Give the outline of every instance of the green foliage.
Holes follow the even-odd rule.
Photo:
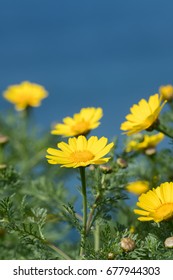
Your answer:
[[[0,155],[0,243],[0,259],[99,259],[143,260],[160,259],[173,259],[173,249],[165,248],[164,242],[166,238],[173,235],[173,222],[170,220],[159,223],[147,222],[139,222],[133,210],[136,206],[137,197],[129,194],[126,189],[127,183],[136,180],[148,180],[150,188],[154,188],[164,182],[171,182],[173,178],[173,151],[171,141],[168,147],[164,147],[151,155],[136,152],[126,153],[125,150],[118,151],[118,138],[114,140],[116,144],[110,154],[111,158],[106,166],[91,166],[86,169],[87,201],[88,205],[87,214],[86,236],[81,243],[80,237],[83,233],[82,189],[80,183],[77,194],[73,181],[75,174],[70,170],[63,169],[58,166],[52,166],[48,164],[45,158],[47,148],[55,145],[61,138],[51,136],[49,132],[40,130],[26,115],[20,115],[8,112],[6,119],[0,119],[1,133],[8,137],[8,142],[1,144]],[[135,242],[134,250],[127,251],[122,248],[121,239],[129,237]],[[163,114],[161,121],[164,125],[169,124],[169,130],[172,125],[172,107],[170,106],[168,111]],[[84,250],[84,254],[79,257],[79,250],[80,244]],[[66,186],[67,181],[72,185]]]

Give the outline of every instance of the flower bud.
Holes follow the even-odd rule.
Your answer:
[[[9,140],[9,138],[8,137],[4,135],[0,135],[0,144],[2,145],[8,142]]]
[[[0,170],[4,169],[8,166],[6,164],[0,164]]]
[[[164,243],[165,247],[168,248],[173,248],[173,237],[170,237],[166,238],[166,239]]]
[[[122,158],[118,158],[117,161],[118,166],[122,168],[127,168],[128,166],[128,165],[127,161]]]
[[[90,171],[94,171],[95,169],[95,167],[92,163],[90,166],[89,164],[89,169]]]
[[[156,148],[154,147],[150,147],[146,149],[145,152],[146,155],[150,156],[156,153]]]
[[[5,229],[1,228],[0,229],[0,238],[5,236]]]
[[[135,247],[135,241],[132,239],[128,237],[124,238],[122,238],[120,244],[122,249],[127,252],[133,251]]]
[[[171,85],[167,85],[165,86],[161,86],[159,89],[159,90],[161,97],[163,100],[167,100],[168,102],[172,100],[173,100],[173,86]]]
[[[114,260],[115,256],[116,255],[112,252],[109,252],[108,255],[108,260]]]
[[[135,231],[135,227],[132,225],[129,230],[131,232],[129,233],[134,233]]]
[[[105,165],[101,166],[100,167],[101,171],[105,174],[109,174],[112,173],[112,168],[108,166],[103,166]]]

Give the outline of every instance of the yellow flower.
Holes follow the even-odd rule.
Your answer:
[[[73,115],[73,117],[67,117],[63,119],[64,124],[56,124],[51,132],[52,134],[57,135],[61,135],[65,137],[68,137],[81,135],[85,135],[89,133],[91,129],[94,129],[98,127],[100,123],[99,121],[102,117],[103,113],[101,108],[96,108],[92,107],[90,108],[82,108],[79,113]]]
[[[166,101],[161,104],[161,99],[158,94],[156,94],[149,97],[148,103],[145,99],[140,100],[138,104],[133,105],[130,109],[131,113],[126,116],[126,120],[128,120],[121,124],[121,130],[125,131],[124,134],[125,132],[128,136],[146,129],[149,129],[157,119],[161,110],[164,105]]]
[[[164,136],[164,134],[163,133],[159,133],[154,135],[148,136],[150,135],[145,135],[143,136],[143,140],[140,142],[133,140],[129,141],[127,144],[125,151],[128,152],[135,151],[139,151],[146,150],[150,148],[154,148],[163,140]]]
[[[3,94],[4,98],[8,100],[10,102],[14,104],[15,104],[15,109],[19,111],[22,110],[26,109],[29,106],[33,107],[37,107],[40,106],[41,100],[47,97],[48,95],[47,91],[45,90],[43,86],[33,83],[27,82],[29,81],[25,81],[18,85],[13,85],[8,87],[7,89]]]
[[[61,167],[65,167],[69,168],[72,167],[74,168],[82,166],[87,166],[91,164],[103,164],[107,162],[111,158],[102,158],[110,151],[114,144],[113,142],[107,145],[108,138],[102,137],[99,139],[95,136],[90,137],[87,141],[85,136],[82,135],[77,138],[76,137],[70,138],[68,140],[68,144],[64,142],[61,142],[57,145],[59,149],[50,148],[49,147],[47,151],[49,155],[45,155],[47,159],[50,164],[61,164]]]
[[[165,85],[167,86],[162,86],[159,88],[159,92],[161,96],[161,97],[163,100],[167,100],[169,101],[173,100],[173,86],[171,85]]]
[[[143,209],[143,210],[134,209],[135,214],[141,215],[142,216],[138,218],[138,220],[143,221],[150,221],[161,222],[161,221],[169,219],[173,217],[173,182],[165,182],[155,189],[150,190],[146,193],[141,195],[139,198],[139,202],[137,202],[137,206]]]
[[[141,180],[133,182],[132,182],[127,185],[126,187],[127,191],[128,191],[134,194],[139,195],[140,195],[145,192],[149,190],[149,183],[146,181],[139,181]]]

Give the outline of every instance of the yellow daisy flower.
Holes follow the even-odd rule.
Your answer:
[[[65,137],[69,137],[73,136],[84,135],[89,134],[90,130],[94,129],[98,127],[100,123],[99,121],[102,117],[103,113],[101,108],[96,108],[92,107],[90,108],[82,108],[79,113],[73,115],[73,117],[67,117],[63,119],[63,124],[59,123],[55,125],[53,130],[51,132],[52,134],[57,135],[61,135]]]
[[[159,88],[159,92],[161,96],[161,97],[163,100],[167,100],[169,101],[173,100],[173,86],[171,85],[164,85],[166,86],[162,86]]]
[[[134,209],[135,214],[141,215],[142,216],[138,218],[138,220],[143,221],[150,221],[161,222],[161,221],[169,219],[173,217],[173,182],[165,182],[155,189],[150,190],[146,193],[141,195],[139,198],[139,202],[137,202],[137,206],[143,209],[143,210]]]
[[[166,101],[161,104],[161,99],[158,94],[156,94],[149,97],[148,103],[145,99],[140,100],[138,104],[133,105],[130,109],[131,113],[126,116],[126,120],[128,120],[121,124],[121,130],[125,131],[124,133],[128,135],[131,135],[139,132],[146,129],[149,129],[157,119],[161,110],[164,105]]]
[[[126,146],[125,150],[126,152],[137,151],[141,151],[146,150],[151,148],[155,148],[163,139],[164,138],[164,134],[163,133],[159,133],[154,135],[148,136],[150,135],[145,135],[143,136],[143,140],[140,142],[133,140],[129,141]]]
[[[95,135],[91,137],[87,140],[85,136],[82,135],[77,138],[76,137],[70,138],[68,140],[68,144],[64,142],[61,142],[57,145],[59,149],[50,148],[49,147],[47,151],[49,155],[45,155],[47,159],[50,164],[60,164],[62,168],[63,167],[67,167],[68,168],[72,167],[74,168],[83,166],[83,167],[87,166],[91,164],[102,164],[106,163],[110,159],[109,157],[105,158],[103,157],[110,151],[114,144],[113,142],[107,145],[108,139],[102,136],[99,140]]]
[[[128,191],[136,195],[140,195],[145,192],[149,190],[149,182],[145,181],[142,181],[138,180],[140,181],[130,182],[126,187],[127,191]]]
[[[9,86],[5,92],[3,94],[4,98],[15,105],[15,109],[19,111],[22,110],[26,109],[29,106],[33,107],[37,107],[40,106],[41,100],[47,97],[48,95],[47,91],[45,90],[43,86],[33,83],[27,82],[29,81],[25,81],[21,83],[21,84]]]

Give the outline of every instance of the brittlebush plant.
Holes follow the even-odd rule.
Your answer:
[[[150,96],[148,100],[143,99],[132,106],[125,122],[122,121],[121,130],[125,135],[114,136],[114,130],[116,123],[112,122],[112,139],[108,139],[105,134],[99,139],[96,134],[103,115],[103,109],[99,107],[90,107],[82,108],[72,116],[64,115],[64,119],[59,123],[53,120],[54,125],[50,124],[50,129],[46,130],[35,122],[32,110],[39,110],[42,102],[46,102],[49,92],[41,85],[25,81],[19,84],[9,86],[3,93],[3,97],[11,104],[11,110],[4,113],[0,116],[0,259],[55,259],[59,260],[78,259],[98,259],[102,260],[115,259],[140,259],[173,259],[173,250],[166,240],[173,235],[173,152],[172,148],[173,130],[173,87],[169,85],[161,86],[158,93]]]

